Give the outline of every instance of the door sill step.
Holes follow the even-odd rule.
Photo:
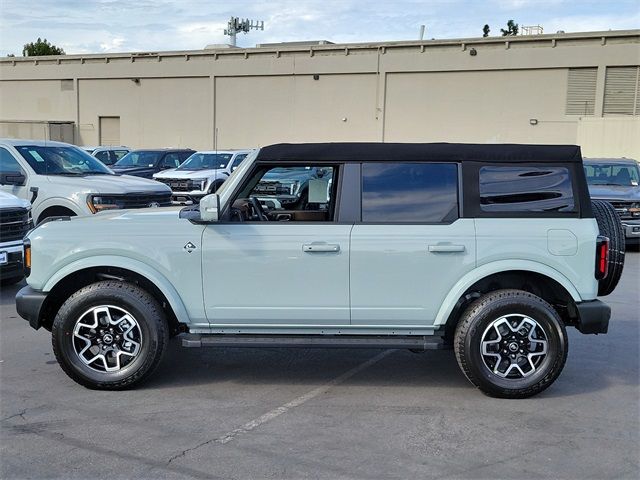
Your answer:
[[[443,342],[441,337],[435,336],[405,336],[379,335],[375,336],[359,335],[295,335],[217,334],[183,334],[181,338],[183,347],[191,348],[208,347],[220,347],[229,348],[233,347],[248,348],[273,348],[288,347],[311,348],[368,348],[397,349],[404,348],[414,350],[433,350],[450,349],[451,347]]]

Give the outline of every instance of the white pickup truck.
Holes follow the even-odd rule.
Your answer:
[[[23,238],[32,227],[31,208],[29,202],[20,199],[12,195],[0,191],[0,282],[4,286],[16,283],[24,279],[23,262]]]

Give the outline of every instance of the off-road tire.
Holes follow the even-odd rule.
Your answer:
[[[90,389],[111,390],[120,390],[128,388],[143,381],[156,369],[167,347],[169,338],[169,329],[164,311],[154,297],[138,286],[130,283],[109,280],[95,283],[82,288],[69,297],[60,308],[54,320],[52,328],[52,345],[55,356],[65,373],[76,382]],[[90,309],[102,305],[111,305],[125,309],[134,316],[142,332],[142,339],[139,352],[132,362],[117,372],[98,372],[85,365],[73,349],[73,331],[77,320]]]
[[[526,398],[540,393],[552,384],[560,374],[566,361],[568,350],[568,341],[565,328],[555,309],[541,298],[523,290],[498,290],[482,296],[473,302],[463,314],[457,326],[454,341],[454,350],[459,366],[469,381],[489,396],[503,398]],[[544,331],[548,341],[548,353],[539,366],[530,376],[517,379],[503,378],[493,373],[483,360],[481,353],[481,343],[483,334],[491,323],[502,316],[512,314],[525,315],[535,320]]]
[[[625,255],[625,234],[620,220],[614,208],[609,202],[598,200],[592,200],[592,207],[599,229],[600,234],[609,238],[609,260],[607,277],[599,281],[598,288],[598,296],[605,296],[611,293],[616,287],[621,277],[624,265]]]

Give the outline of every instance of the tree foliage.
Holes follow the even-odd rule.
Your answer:
[[[519,29],[519,25],[512,20],[507,21],[507,29],[501,29],[502,35],[503,36],[514,36],[518,34]]]
[[[488,37],[490,32],[490,28],[488,24],[485,24],[483,28],[483,37]]]
[[[23,56],[36,56],[59,55],[64,55],[65,53],[63,49],[55,46],[50,43],[45,39],[38,38],[36,42],[33,42],[25,44],[23,50]]]

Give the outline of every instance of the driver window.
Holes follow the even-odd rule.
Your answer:
[[[277,222],[314,221],[324,222],[333,221],[336,181],[336,166],[316,165],[296,166],[282,165],[265,167],[257,170],[244,187],[233,204],[232,212],[232,221],[273,221]]]
[[[0,173],[21,173],[22,170],[18,162],[9,151],[4,148],[0,148]]]

